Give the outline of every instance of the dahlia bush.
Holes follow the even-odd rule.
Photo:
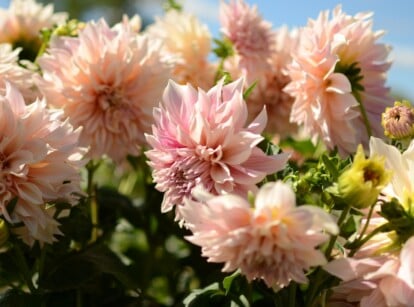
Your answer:
[[[394,97],[387,83],[391,47],[384,42],[384,31],[374,29],[372,13],[347,14],[339,4],[310,18],[303,27],[275,26],[261,16],[260,8],[241,0],[222,0],[216,11],[220,26],[217,36],[195,16],[184,10],[178,1],[166,1],[165,12],[148,25],[142,17],[128,13],[111,25],[104,17],[85,21],[33,0],[11,0],[9,8],[0,9],[0,255],[0,306],[292,306],[305,307],[328,306],[414,306],[414,108],[405,97]]]

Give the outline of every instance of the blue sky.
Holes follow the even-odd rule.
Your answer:
[[[275,28],[284,25],[291,27],[297,27],[306,25],[308,18],[316,18],[321,10],[332,10],[336,5],[341,4],[344,11],[349,14],[354,14],[363,11],[374,11],[374,30],[385,30],[386,34],[381,38],[381,42],[388,44],[393,48],[390,58],[394,61],[388,75],[388,85],[395,91],[414,102],[414,1],[404,0],[349,0],[345,1],[325,0],[291,0],[287,1],[277,0],[244,0],[251,4],[257,4],[259,11],[265,19],[271,22]],[[220,0],[177,0],[185,5],[185,9],[194,13],[207,24],[215,37],[219,36],[218,9]],[[144,5],[154,14],[161,14],[163,10],[159,7],[154,7],[154,2],[150,0],[144,0]],[[7,7],[10,0],[0,0],[0,7]]]
[[[388,79],[387,84],[396,92],[409,99],[414,103],[414,1],[402,0],[393,1],[387,0],[349,0],[345,1],[323,0],[291,0],[287,1],[277,0],[244,0],[250,4],[256,4],[262,16],[276,27],[283,25],[291,27],[298,27],[306,25],[308,18],[315,19],[321,10],[331,10],[340,4],[346,13],[353,15],[359,12],[363,12],[370,11],[374,13],[373,20],[373,30],[385,30],[386,32],[380,41],[391,46],[392,50],[390,57],[394,62],[388,74]],[[187,8],[200,16],[209,26],[214,35],[218,32],[219,26],[216,14],[220,0],[187,0],[186,3]]]

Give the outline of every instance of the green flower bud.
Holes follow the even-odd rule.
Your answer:
[[[3,219],[0,219],[0,247],[1,247],[8,241],[9,235],[9,231],[8,227],[6,223]]]
[[[368,207],[374,204],[376,201],[380,192],[391,179],[391,172],[386,170],[384,166],[385,158],[377,155],[366,159],[361,145],[359,145],[352,166],[341,174],[338,180],[338,189],[340,196],[344,198],[349,205],[359,209]]]

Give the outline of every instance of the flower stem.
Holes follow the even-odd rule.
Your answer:
[[[36,293],[36,289],[34,285],[31,277],[30,270],[27,263],[22,251],[21,250],[16,244],[14,248],[16,258],[15,259],[18,265],[18,266],[21,270],[22,276],[28,287],[31,293]]]
[[[93,181],[93,177],[95,173],[95,172],[99,166],[99,162],[97,163],[92,162],[94,161],[90,161],[87,165],[86,167],[88,172],[87,177],[87,185],[88,203],[90,210],[90,212],[92,227],[90,243],[92,243],[96,241],[98,237],[98,226],[99,222],[98,217],[98,205],[96,201],[95,188]]]
[[[296,305],[296,298],[297,284],[293,282],[290,286],[289,289],[289,298],[288,307],[295,307]]]
[[[377,234],[386,230],[389,228],[389,223],[386,223],[376,228],[370,233],[362,239],[359,239],[359,241],[354,248],[349,254],[349,257],[352,257],[359,249],[361,247],[369,240],[374,236]]]
[[[362,117],[364,124],[365,125],[368,137],[369,139],[372,135],[372,131],[367,114],[366,110],[361,100],[361,98],[359,92],[355,91],[353,91],[354,96],[356,99],[358,103],[359,107]]]
[[[331,238],[325,251],[325,256],[328,260],[330,259],[332,250],[338,237],[338,235],[334,235],[336,236],[331,236]],[[341,226],[345,220],[349,213],[351,209],[351,206],[348,205],[342,212],[337,222],[339,230],[341,227]]]

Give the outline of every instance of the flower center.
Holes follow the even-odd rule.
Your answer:
[[[203,145],[199,145],[198,147],[197,145],[196,152],[197,154],[202,160],[207,161],[214,163],[215,163],[219,162],[222,158],[223,156],[222,147],[220,144],[219,146],[215,148],[211,148]]]
[[[118,107],[123,104],[122,103],[124,99],[123,98],[122,92],[120,89],[109,86],[105,86],[102,90],[99,91],[97,100],[100,107],[103,111],[105,111],[109,108],[114,107]]]

